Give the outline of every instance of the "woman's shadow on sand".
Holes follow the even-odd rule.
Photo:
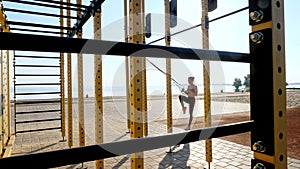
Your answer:
[[[168,168],[170,167],[176,169],[174,168],[178,168],[191,169],[189,168],[191,167],[187,166],[187,162],[189,158],[190,154],[190,148],[189,144],[184,144],[183,148],[181,150],[171,153],[166,154],[166,155],[159,164],[159,169],[163,169]]]

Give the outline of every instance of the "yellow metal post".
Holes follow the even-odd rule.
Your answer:
[[[95,55],[94,59],[94,63],[95,83],[95,143],[98,144],[103,143],[103,99],[102,78],[102,56],[100,55]],[[94,16],[94,39],[96,39],[100,40],[101,38],[101,9],[98,9]],[[96,161],[96,169],[103,169],[104,167],[104,160],[102,159]]]
[[[84,117],[84,93],[83,88],[84,90],[83,81],[83,58],[82,54],[78,54],[77,59],[77,65],[78,89],[78,109],[79,125],[78,123],[79,131],[79,144],[80,146],[84,146],[85,144]],[[81,9],[82,8],[78,7],[77,16],[79,19],[82,14],[81,13]],[[77,33],[77,38],[82,38],[82,30],[79,30]],[[81,5],[82,1],[81,0],[77,0],[77,4]]]
[[[146,74],[146,68],[147,70],[146,63],[146,59],[144,56],[142,59],[143,66],[142,64],[142,73],[143,79],[142,83],[143,87],[143,96],[142,94],[143,106],[142,110],[143,116],[143,130],[144,136],[148,136],[148,114],[147,109],[148,111],[147,104],[147,91]],[[141,31],[142,37],[142,43],[145,44],[145,28],[144,24],[145,12],[145,4],[144,0],[141,0],[141,16],[142,14],[141,18],[142,32]]]
[[[285,27],[284,20],[284,0],[272,0],[272,15],[273,21],[272,25],[273,33],[272,37],[273,37],[273,81],[274,118],[274,149],[275,169],[282,169],[287,168],[287,145],[286,118],[287,120],[286,111],[286,77],[285,54],[285,30],[284,25]],[[283,111],[283,117],[279,116],[281,115],[280,111]]]
[[[128,132],[130,132],[130,98],[129,77],[129,57],[127,56],[125,56],[125,63],[126,81],[126,99],[127,117],[127,124]],[[125,42],[128,43],[128,11],[128,0],[124,0],[124,32]]]
[[[145,101],[142,99],[145,99],[145,94],[143,88],[144,88],[143,83],[144,80],[143,71],[147,71],[143,67],[145,60],[140,57],[132,56],[130,58],[130,73],[131,77],[130,82],[130,101],[131,105],[130,114],[130,119],[131,123],[130,124],[131,132],[130,134],[131,138],[142,138],[144,134],[143,131],[143,115],[144,109],[143,111]],[[142,0],[131,0],[129,5],[130,9],[129,8],[130,14],[130,42],[135,43],[143,43],[143,29],[144,25],[142,25],[143,15],[141,14],[142,10]],[[137,168],[141,169],[144,168],[143,152],[138,152],[131,155],[131,168],[135,169]]]
[[[63,140],[64,140],[65,136],[65,93],[64,80],[65,82],[64,75],[64,53],[60,53],[60,71],[61,77],[60,75],[61,87],[61,132]],[[63,17],[60,17],[60,26],[63,27],[64,25],[64,21]],[[64,15],[64,11],[61,7],[60,11],[60,15]],[[64,35],[63,33],[64,31],[65,30],[61,29],[61,37],[65,36]],[[63,2],[63,0],[60,1]]]
[[[67,66],[68,84],[68,146],[71,147],[73,146],[73,124],[72,117],[73,119],[72,112],[72,60],[71,53],[68,53],[67,56]],[[67,27],[71,28],[71,22],[70,18],[67,18]],[[68,8],[67,11],[67,16],[71,16],[71,12]],[[68,3],[70,3],[70,0],[67,0]],[[69,5],[68,7],[70,7]]]
[[[172,98],[171,79],[171,60],[170,58],[166,58],[166,89],[167,107],[167,131],[168,133],[172,133],[173,120],[172,117]],[[165,0],[165,42],[166,46],[170,46],[171,41],[170,32],[170,5],[169,0]]]
[[[8,141],[11,135],[11,130],[10,132],[11,128],[10,123],[11,112],[10,114],[11,110],[10,93],[10,53],[7,49],[6,51],[7,63],[7,78],[6,76],[7,82],[7,119],[6,117],[7,122],[7,126],[6,131],[7,141]]]
[[[2,135],[3,137],[3,127],[4,127],[2,122],[3,120],[3,109],[4,103],[2,99],[3,99],[3,87],[4,85],[3,80],[3,76],[2,72],[3,60],[2,62],[3,54],[1,49],[0,52],[0,56],[1,54],[0,63],[0,76],[1,80],[0,78],[1,83],[0,90],[0,97],[1,97],[0,99],[1,103],[0,101],[1,106],[0,113],[0,154],[4,153],[3,152],[4,142]]]
[[[2,133],[1,138],[2,136],[2,143],[4,147],[9,138],[8,125],[9,107],[9,87],[9,81],[8,77],[9,73],[8,74],[9,68],[8,69],[9,64],[8,51],[4,50],[3,52],[2,50],[2,95],[3,93],[2,98],[2,120]]]
[[[204,88],[204,121],[205,127],[210,127],[211,125],[211,104],[210,85],[210,66],[209,61],[203,61],[203,68]],[[206,0],[202,0],[202,37],[203,49],[209,49],[209,40],[208,21],[208,1]],[[207,160],[209,167],[212,160],[212,143],[211,139],[205,141],[206,153],[206,162]]]
[[[16,103],[16,75],[15,77],[16,72],[16,68],[15,66],[16,64],[15,51],[12,53],[14,54],[13,63],[13,70],[14,74],[13,78],[14,88],[14,124],[15,136],[16,134],[16,110],[17,112]]]

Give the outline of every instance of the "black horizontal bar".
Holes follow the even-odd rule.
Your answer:
[[[206,128],[194,130],[189,131],[181,133],[171,134],[153,137],[148,137],[136,139],[106,143],[96,145],[92,145],[48,152],[42,152],[38,153],[15,156],[0,159],[0,164],[4,166],[17,167],[20,163],[24,168],[28,167],[32,167],[33,163],[36,168],[49,168],[62,166],[71,164],[75,164],[90,161],[101,159],[109,158],[122,155],[135,153],[136,152],[141,152],[155,149],[193,142],[231,135],[236,134],[252,131],[253,123],[252,121],[246,121],[248,122],[243,122],[215,127]]]
[[[90,6],[83,5],[79,4],[69,3],[60,1],[56,1],[52,0],[51,1],[47,0],[34,0],[37,1],[50,3],[63,5],[76,7],[85,8],[90,8]]]
[[[48,65],[14,65],[17,67],[36,67],[49,68],[60,68],[60,66]]]
[[[17,28],[10,28],[11,31],[20,31],[35,32],[43,33],[56,34],[61,35],[61,34],[65,35],[68,33],[57,32],[53,31],[49,31],[35,30],[31,29]]]
[[[14,84],[17,86],[39,86],[42,85],[40,86],[47,85],[61,85],[61,83],[20,83],[18,84]]]
[[[40,56],[30,56],[20,55],[16,55],[13,57],[20,58],[34,58],[47,59],[60,59],[60,57],[54,57]]]
[[[15,76],[61,76],[58,74],[15,74]]]
[[[14,104],[21,105],[34,104],[49,103],[59,103],[62,101],[58,100],[39,100],[35,101],[23,101],[17,102]]]
[[[80,9],[68,7],[56,5],[47,4],[43,3],[39,3],[30,1],[18,0],[4,0],[4,1],[16,3],[31,5],[46,7],[53,8],[64,9],[78,11],[85,11],[84,9]]]
[[[78,30],[82,29],[82,28],[84,25],[95,12],[96,12],[97,8],[98,8],[100,11],[102,3],[106,0],[92,0],[90,5],[89,6],[91,7],[86,10],[88,11],[85,11],[82,15],[81,19],[78,19],[74,26],[73,27],[73,28],[69,33],[68,37],[73,37],[76,33]]]
[[[16,133],[21,133],[34,132],[43,131],[50,130],[54,130],[61,129],[61,127],[54,127],[52,128],[44,128],[42,129],[28,130],[16,131]]]
[[[16,124],[33,123],[46,122],[53,121],[62,120],[59,118],[53,118],[51,119],[44,119],[34,120],[20,121],[16,121]]]
[[[38,92],[34,93],[17,93],[14,95],[46,95],[55,94],[59,94],[62,92],[42,92],[36,93]]]
[[[300,88],[297,88],[294,87],[290,88],[285,88],[288,90],[300,90]]]
[[[13,21],[8,21],[7,22],[9,25],[13,25],[25,26],[34,27],[46,28],[53,29],[61,29],[70,30],[73,28],[59,26],[51,25],[40,24],[32,23],[23,22]]]
[[[58,37],[53,36],[31,35],[12,33],[8,33],[0,32],[0,36],[2,40],[0,42],[0,49],[5,50],[12,50],[35,51],[51,52],[74,53],[92,54],[109,55],[130,56],[132,55],[142,57],[164,58],[183,59],[201,60],[222,61],[239,62],[250,63],[250,54],[242,53],[197,49],[163,46],[132,43],[118,42],[100,40]],[[45,45],[50,44],[52,45]]]
[[[56,17],[68,18],[73,19],[80,19],[77,17],[62,15],[47,13],[38,12],[23,10],[18,9],[4,8],[4,11],[13,12],[26,14],[39,15],[43,16]]]
[[[59,112],[62,110],[58,109],[56,110],[47,110],[33,111],[19,112],[17,110],[16,114],[32,114],[47,113]]]

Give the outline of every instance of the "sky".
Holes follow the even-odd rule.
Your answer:
[[[248,34],[252,31],[249,25],[248,10],[215,22],[210,24],[209,31],[210,49],[214,50],[236,52],[249,53],[249,43]],[[299,37],[300,23],[294,18],[300,15],[300,11],[296,8],[300,6],[300,1],[295,1],[287,0],[285,3],[285,30],[286,52],[286,78],[288,83],[300,82],[300,67],[299,69],[300,58],[297,51]],[[123,14],[124,16],[123,0],[107,0],[103,3],[102,10],[102,38],[105,40],[120,41],[124,41],[124,37]],[[232,84],[235,78],[240,78],[243,82],[244,76],[250,73],[249,63],[218,62],[211,62],[211,83],[216,84]],[[171,28],[171,33],[173,33],[197,24],[201,23],[201,0],[192,0],[186,1],[182,0],[178,0],[178,24],[175,28]],[[119,85],[123,85],[125,80],[124,56],[103,56],[103,76],[104,86]],[[197,84],[203,84],[202,69],[202,61],[180,60],[172,60],[172,76],[181,83],[186,83],[187,76],[195,76]],[[145,13],[152,13],[152,37],[146,39],[146,43],[150,42],[164,36],[164,0],[145,0]],[[201,27],[172,37],[171,46],[185,47],[202,49],[202,36]],[[209,18],[212,19],[241,8],[248,6],[248,1],[225,0],[227,1],[218,1],[218,8],[214,11],[209,13]],[[15,21],[33,22],[52,25],[59,25],[59,19],[42,16],[37,16],[6,12],[8,16],[8,20]],[[165,76],[154,68],[149,64],[147,64],[147,81],[149,85],[161,85],[165,80]],[[14,3],[4,2],[4,7],[11,8],[53,13],[59,14],[59,9],[52,9],[41,7],[36,7]],[[93,84],[93,75],[89,72],[93,72],[93,59],[92,55],[84,55],[84,80],[86,85]],[[83,28],[83,38],[93,39],[93,19],[91,18]],[[149,59],[156,64],[162,69],[165,70],[165,59],[154,59]],[[73,76],[76,81],[76,55],[73,54]],[[155,43],[155,45],[164,45],[164,40]],[[90,0],[83,0],[83,4],[88,5]],[[71,15],[76,16],[75,11]],[[74,25],[75,21],[74,19],[71,24]],[[75,3],[77,1],[73,0],[71,2]],[[43,71],[48,72],[48,70],[38,70]],[[58,55],[52,53],[51,55]]]

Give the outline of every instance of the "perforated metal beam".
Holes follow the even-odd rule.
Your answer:
[[[65,121],[65,84],[64,86],[65,82],[64,67],[65,64],[64,53],[60,53],[60,72],[61,78],[60,76],[61,92],[61,132],[63,140],[65,139],[65,132],[66,134],[65,128],[66,130]],[[64,18],[62,17],[60,17],[60,26],[63,26],[64,24]],[[63,37],[64,35],[64,31],[62,28],[60,31],[60,36]],[[60,15],[64,15],[64,11],[61,7],[60,11]],[[60,2],[64,3],[64,0],[60,0]]]
[[[67,53],[67,71],[68,95],[68,146],[71,147],[73,146],[73,123],[72,106],[72,99],[73,101],[72,94],[72,57],[71,53]],[[71,27],[71,20],[69,17],[67,20],[67,27]],[[67,12],[67,16],[71,16],[71,12],[68,8]],[[70,0],[67,0],[67,3],[70,3]]]
[[[143,102],[142,104],[143,126],[143,130],[144,136],[148,136],[148,109],[147,102],[148,104],[147,97],[147,93],[146,70],[147,70],[146,63],[146,59],[144,56],[142,59],[142,80],[143,78],[142,84],[143,88],[142,86],[143,93],[142,97]],[[141,0],[141,33],[139,34],[142,34],[142,43],[145,44],[145,24],[144,22],[145,18],[145,0]]]
[[[173,125],[172,110],[172,96],[171,77],[171,60],[172,59],[168,58],[166,60],[166,88],[167,110],[167,131],[168,133],[172,133],[173,129]],[[165,0],[165,42],[166,46],[170,46],[171,42],[170,29],[170,5],[169,0]]]
[[[130,56],[130,77],[131,75],[130,84],[130,89],[131,93],[130,100],[131,105],[130,116],[131,125],[130,128],[130,134],[131,138],[141,138],[144,136],[143,129],[143,117],[145,97],[143,82],[144,84],[144,73],[145,69],[143,69],[145,60],[140,57],[134,56]],[[129,30],[130,42],[135,43],[143,43],[143,24],[142,20],[144,19],[142,13],[142,0],[131,0],[129,3],[129,8],[130,20],[129,25],[130,29]],[[137,152],[131,155],[131,168],[134,169],[138,168],[140,169],[144,168],[143,152]]]
[[[204,97],[204,126],[206,127],[210,127],[211,125],[211,102],[210,83],[210,65],[209,61],[203,61],[203,69]],[[209,49],[209,32],[208,27],[209,29],[208,22],[208,1],[206,0],[202,0],[202,21],[201,19],[202,25],[202,48],[205,49]],[[212,142],[210,139],[205,141],[205,142],[206,162],[207,160],[209,167],[212,160]]]
[[[100,55],[95,55],[94,59],[94,63],[95,83],[95,143],[98,144],[103,143],[104,138],[102,137],[104,136],[103,131],[103,89],[102,84],[103,86],[103,82],[102,75],[103,77],[102,64],[102,56]],[[101,39],[101,10],[99,9],[97,10],[94,16],[94,39]],[[104,161],[105,160],[101,159],[100,160],[96,160],[96,169],[103,169],[104,167]]]
[[[130,81],[129,64],[129,56],[125,56],[125,67],[126,85],[126,101],[127,119],[127,127],[129,133],[130,131]],[[129,41],[128,32],[128,0],[124,0],[124,38],[126,43],[130,42]]]
[[[84,146],[85,144],[85,135],[84,116],[84,93],[83,74],[83,55],[79,53],[78,55],[77,53],[77,69],[78,87],[78,113],[79,121],[78,119],[79,133],[79,144],[80,146]],[[77,38],[81,39],[83,35],[82,34],[82,29],[79,29],[77,32]],[[81,8],[79,6],[77,12],[77,16],[78,18],[82,17],[82,15],[80,11]],[[81,5],[82,1],[81,0],[77,0],[77,4]]]

